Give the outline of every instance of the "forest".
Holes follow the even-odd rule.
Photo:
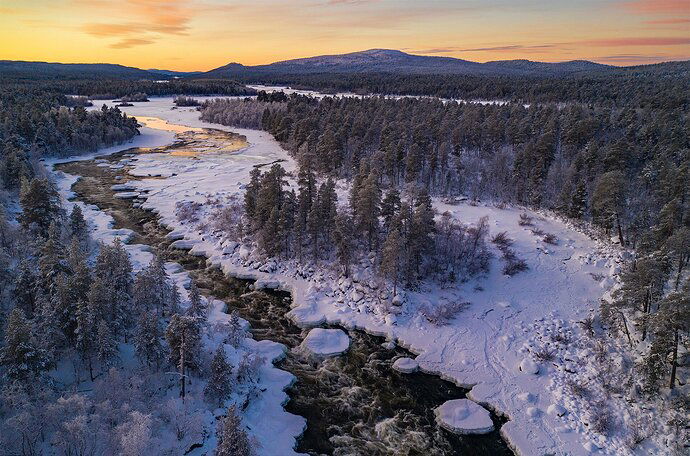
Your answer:
[[[475,100],[501,100],[525,103],[570,102],[592,103],[611,106],[657,107],[665,110],[688,105],[690,98],[686,90],[690,80],[690,64],[686,61],[622,68],[613,72],[593,71],[582,72],[567,76],[516,76],[500,75],[490,76],[441,74],[437,75],[381,73],[365,73],[273,74],[257,73],[239,74],[235,76],[238,81],[289,86],[296,88],[311,89],[326,93],[351,92],[360,94],[429,96],[450,99]]]
[[[270,255],[303,256],[302,241],[292,242],[288,236],[307,236],[314,260],[323,249],[335,249],[345,267],[351,250],[344,239],[354,236],[362,250],[375,252],[381,273],[397,282],[399,273],[409,286],[418,278],[463,269],[448,256],[439,262],[438,251],[461,252],[466,235],[448,234],[444,221],[434,221],[429,195],[451,201],[460,197],[545,210],[570,221],[603,241],[636,250],[636,258],[623,274],[623,285],[611,303],[602,300],[603,323],[610,333],[627,338],[631,347],[644,352],[644,363],[630,368],[645,378],[648,394],[656,394],[661,386],[675,388],[679,351],[690,346],[690,298],[687,271],[690,255],[690,213],[688,199],[690,176],[690,139],[688,135],[688,105],[660,99],[661,105],[610,107],[604,92],[602,104],[542,103],[536,105],[459,103],[417,98],[345,97],[317,99],[292,94],[288,100],[218,100],[202,105],[202,120],[268,130],[299,163],[298,195],[280,191],[283,172],[277,167],[262,175],[257,170],[248,189],[245,210],[261,246]],[[351,183],[348,213],[333,215],[333,180],[344,178]],[[455,227],[472,239],[482,227]],[[519,272],[523,265],[509,254],[509,272]],[[483,254],[470,270],[481,271]],[[270,201],[264,210],[256,201]],[[688,397],[683,398],[680,406],[688,407]],[[445,245],[450,238],[461,245]],[[495,245],[505,245],[502,239],[494,239]],[[450,275],[451,281],[464,275]]]

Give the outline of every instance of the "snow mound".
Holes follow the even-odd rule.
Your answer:
[[[302,347],[314,355],[323,356],[334,356],[339,355],[347,351],[349,347],[350,340],[347,334],[343,331],[339,329],[333,329],[313,328],[308,334],[302,343]]]
[[[565,415],[567,413],[566,409],[562,406],[557,404],[552,404],[547,408],[547,413],[550,415],[555,415],[560,417]]]
[[[521,372],[529,374],[538,375],[540,369],[538,364],[529,358],[524,358],[519,366]]]
[[[407,357],[403,357],[396,360],[393,365],[393,369],[394,369],[400,372],[406,373],[410,373],[414,372],[418,370],[419,366],[416,360]]]
[[[452,432],[460,434],[485,434],[493,431],[494,427],[488,411],[477,404],[467,399],[449,400],[434,410],[438,424]]]

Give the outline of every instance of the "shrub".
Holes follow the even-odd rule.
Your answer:
[[[503,231],[495,235],[491,240],[498,248],[502,250],[507,248],[511,246],[514,241],[508,237],[507,232]]]
[[[553,350],[549,350],[548,348],[541,348],[541,349],[533,353],[535,359],[541,362],[549,362],[554,360],[555,356],[555,354]]]
[[[436,305],[437,306],[426,306],[421,309],[422,315],[431,323],[437,326],[444,326],[450,323],[450,321],[467,308],[471,304],[468,302],[459,302],[448,302]]]
[[[527,213],[523,213],[521,214],[518,222],[520,226],[533,226],[533,218],[526,214]]]
[[[535,228],[531,230],[532,234],[533,234],[536,236],[544,236],[545,234],[545,232],[539,228]]]
[[[195,223],[199,221],[198,213],[202,206],[199,202],[181,201],[177,201],[175,209],[175,213],[178,220],[182,222],[186,222]]]
[[[546,243],[552,245],[557,245],[558,243],[558,239],[554,234],[548,233],[544,236],[543,241]]]
[[[529,268],[525,260],[515,257],[511,258],[506,258],[507,262],[503,269],[503,273],[507,275],[512,276],[520,272],[528,270]]]

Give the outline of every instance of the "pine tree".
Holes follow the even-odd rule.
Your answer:
[[[221,343],[217,349],[212,360],[210,368],[210,376],[207,384],[204,390],[204,395],[207,401],[212,404],[216,404],[219,408],[229,395],[232,389],[232,370],[226,358],[225,351]]]
[[[242,427],[240,419],[234,404],[228,410],[225,418],[219,422],[216,434],[218,443],[215,452],[215,456],[251,456],[253,452],[247,433]]]
[[[207,308],[197,286],[193,280],[190,285],[189,296],[189,306],[187,311],[187,315],[200,320],[205,321],[207,314]]]
[[[51,367],[46,352],[32,339],[30,322],[26,318],[21,310],[15,308],[11,312],[8,319],[4,337],[4,345],[0,350],[0,364],[6,368],[5,374],[9,379],[27,383],[42,372],[47,370]]]
[[[184,368],[195,370],[199,368],[199,361],[201,345],[201,335],[199,323],[196,319],[186,316],[175,315],[171,318],[165,333],[165,337],[170,350],[169,354],[171,363],[180,369],[181,361],[184,355]]]
[[[109,367],[111,367],[118,356],[118,344],[109,327],[105,320],[101,319],[98,324],[97,329],[96,352],[96,356],[104,371]]]
[[[73,238],[69,249],[67,261],[67,269],[70,271],[67,279],[67,284],[71,291],[73,298],[77,301],[82,300],[87,301],[92,281],[91,271],[87,263],[86,257],[77,239]]]
[[[88,226],[81,210],[80,206],[75,204],[70,214],[69,219],[69,225],[70,233],[72,237],[77,239],[83,249],[86,247],[86,243],[88,236]]]
[[[50,225],[56,221],[60,215],[60,201],[58,192],[47,179],[35,178],[30,181],[23,179],[20,194],[20,203],[22,210],[19,220],[23,228],[36,234],[42,237],[49,232]]]
[[[65,249],[60,239],[59,229],[55,223],[51,223],[49,231],[48,237],[41,247],[38,261],[41,285],[46,292],[52,296],[55,292],[56,283],[57,277],[66,272],[67,268],[64,259],[64,255]]]
[[[389,233],[383,245],[381,262],[380,267],[380,272],[384,277],[393,282],[393,294],[397,294],[397,286],[401,269],[402,247],[402,239],[397,229],[392,229]]]
[[[260,186],[261,172],[260,168],[254,167],[250,173],[250,181],[245,190],[244,199],[244,209],[247,216],[251,223],[251,228],[256,229],[256,219],[257,199]]]
[[[618,171],[613,171],[604,174],[598,178],[592,197],[591,204],[591,209],[594,221],[608,231],[617,226],[619,238],[621,245],[625,245],[623,236],[622,223],[621,219],[624,203],[624,194],[623,192],[625,179],[622,173]]]
[[[127,253],[120,239],[116,238],[112,245],[101,245],[94,268],[95,282],[98,282],[98,293],[102,298],[102,310],[104,318],[109,324],[115,336],[126,335],[126,330],[134,324],[135,319],[132,310],[132,301],[133,285],[132,266]]]
[[[36,307],[36,298],[38,283],[38,277],[35,271],[35,267],[31,265],[28,260],[22,260],[19,265],[18,272],[13,292],[14,298],[17,306],[25,312],[29,317],[33,317]]]
[[[342,266],[344,275],[349,277],[350,267],[353,259],[355,247],[354,226],[352,218],[347,213],[339,213],[336,219],[336,226],[334,235],[335,239],[337,256],[340,264]]]
[[[162,342],[162,334],[158,317],[155,314],[143,312],[139,318],[134,337],[135,352],[140,361],[145,362],[149,367],[153,365],[158,369],[165,355],[165,351]]]
[[[390,189],[386,194],[381,204],[381,215],[383,219],[383,223],[385,231],[389,231],[394,218],[400,209],[401,205],[400,194],[396,189]]]
[[[355,221],[359,233],[366,234],[370,251],[378,241],[378,236],[381,193],[378,184],[378,178],[375,172],[371,172],[362,185],[355,202],[355,206],[356,210],[352,212],[357,215]]]
[[[91,381],[94,381],[93,368],[93,357],[97,348],[96,344],[97,330],[96,322],[97,318],[96,312],[89,301],[79,300],[77,304],[76,327],[74,331],[75,343],[75,348],[83,361],[88,364]]]

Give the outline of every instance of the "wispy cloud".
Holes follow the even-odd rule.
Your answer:
[[[633,13],[644,14],[674,14],[679,13],[684,14],[688,14],[690,7],[690,2],[687,0],[635,0],[633,1],[626,1],[622,2],[623,8]]]
[[[581,41],[578,43],[591,46],[613,47],[632,46],[661,46],[684,45],[690,44],[690,38],[678,37],[630,37],[626,38],[617,38],[599,39]]]
[[[113,49],[124,49],[133,47],[138,46],[153,44],[154,42],[153,40],[136,38],[127,38],[129,39],[124,39],[116,43],[110,45],[109,47]]]
[[[605,56],[595,58],[595,60],[601,63],[607,63],[617,65],[629,64],[628,65],[657,63],[667,61],[688,59],[688,56],[651,55],[639,54],[617,54]]]

